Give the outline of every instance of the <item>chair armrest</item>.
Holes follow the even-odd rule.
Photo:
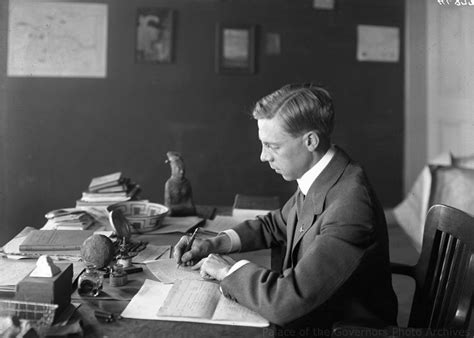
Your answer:
[[[415,271],[414,270],[414,266],[408,265],[401,263],[394,262],[390,262],[390,265],[391,271],[393,274],[397,274],[409,276],[414,278]]]

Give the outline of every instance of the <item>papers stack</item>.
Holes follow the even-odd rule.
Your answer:
[[[90,214],[83,210],[71,208],[72,209],[66,209],[56,210],[48,213],[44,216],[47,218],[50,225],[53,229],[64,230],[85,230],[89,228],[94,222],[94,218]]]

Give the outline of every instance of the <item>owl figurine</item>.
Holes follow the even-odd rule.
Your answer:
[[[168,151],[166,163],[169,163],[171,168],[171,177],[165,182],[164,198],[165,204],[170,210],[170,216],[187,216],[196,215],[196,211],[192,196],[192,190],[190,181],[185,176],[185,168],[183,160],[180,153],[173,151]]]

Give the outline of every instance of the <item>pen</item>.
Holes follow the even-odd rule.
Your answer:
[[[136,273],[139,272],[143,271],[143,268],[142,267],[128,266],[130,267],[125,267],[124,270],[128,274]]]
[[[192,246],[193,243],[196,237],[196,235],[198,231],[199,227],[196,227],[196,228],[191,236],[191,237],[187,244],[184,252],[182,253],[184,254],[186,252],[191,250]],[[181,264],[182,263],[178,263],[178,268]]]

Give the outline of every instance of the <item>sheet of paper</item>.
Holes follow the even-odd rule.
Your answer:
[[[20,260],[13,260],[2,258],[0,258],[0,286],[15,286],[33,270],[36,266],[36,259]]]
[[[130,318],[150,320],[154,320],[158,319],[156,314],[158,310],[164,302],[168,294],[172,287],[172,284],[165,284],[152,280],[146,279],[139,291],[132,299],[122,313],[121,316],[125,318]]]
[[[216,321],[232,321],[244,323],[260,323],[263,325],[268,322],[267,320],[255,312],[241,305],[236,302],[226,298],[222,295],[221,295],[217,306],[214,312],[212,319]]]
[[[159,309],[157,315],[161,316],[207,318],[211,319],[220,297],[219,287],[216,283],[192,280],[181,280],[174,283],[164,303]]]
[[[173,283],[179,280],[191,279],[192,280],[202,280],[200,275],[199,270],[193,270],[189,267],[183,266],[178,267],[176,261],[173,259],[161,259],[151,262],[147,262],[146,265],[152,274],[159,280],[164,283]]]
[[[270,212],[270,210],[254,209],[240,209],[234,208],[232,213],[232,217],[239,223],[244,221],[247,220],[254,219],[258,216],[263,216]]]
[[[186,217],[165,217],[162,224],[158,229],[151,231],[147,232],[147,234],[157,234],[178,233],[186,233],[190,232],[197,226],[205,219],[195,216],[188,216]]]
[[[208,318],[163,316],[158,314],[159,310],[164,304],[173,286],[173,285],[150,280],[145,280],[142,287],[129,303],[121,315],[123,318],[129,318],[151,320],[182,321],[215,324],[238,325],[242,326],[265,327],[269,326],[269,322],[261,317],[257,315],[253,317],[247,315],[245,310],[239,314],[241,310],[238,305],[235,309],[234,305],[230,306],[224,302],[221,306],[227,309],[222,312],[232,320],[220,319],[223,315],[217,315],[217,307],[214,311],[214,318],[220,318],[216,320]],[[203,282],[195,281],[197,283],[215,284],[211,282],[201,281]],[[220,296],[219,290],[214,290],[214,292]],[[234,308],[237,312],[231,312]]]
[[[4,245],[2,249],[6,254],[19,254],[20,252],[19,246],[21,245],[26,237],[31,231],[35,230],[35,228],[31,227],[25,227],[21,232],[17,234],[14,238]]]
[[[160,246],[156,245],[148,244],[144,250],[140,251],[137,255],[133,257],[132,262],[135,263],[144,263],[148,261],[152,261],[160,258],[161,257],[165,258],[169,258],[170,254],[171,247],[170,245]]]
[[[373,26],[371,25],[357,25],[357,61],[364,61],[395,62],[399,61],[400,47],[400,33],[398,27]]]

